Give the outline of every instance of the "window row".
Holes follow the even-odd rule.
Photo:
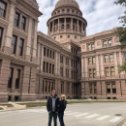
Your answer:
[[[46,47],[44,47],[44,56],[48,57],[49,58],[55,59],[55,52],[52,50]]]
[[[96,94],[97,92],[97,87],[96,82],[90,82],[89,84],[89,88],[90,94]]]
[[[6,13],[7,5],[7,3],[3,1],[5,0],[0,0],[0,17],[5,17]]]
[[[52,74],[56,73],[54,72],[55,68],[55,65],[51,63],[45,62],[44,60],[43,65],[43,72],[51,74]]]
[[[105,39],[107,40],[102,40],[102,47],[104,48],[112,46],[112,39]],[[88,51],[92,51],[95,50],[95,42],[91,42],[87,44],[87,49]]]
[[[75,15],[81,16],[81,12],[77,10],[73,9],[65,8],[67,9],[62,9],[55,11],[53,15],[62,14],[62,13],[66,13],[69,14],[67,13],[73,14],[77,14]]]
[[[26,16],[25,16],[18,12],[15,13],[14,26],[15,26],[25,31],[26,30],[26,26],[27,20]]]
[[[12,67],[11,66],[10,70],[8,82],[8,88],[11,89],[14,87],[16,88],[14,89],[19,89],[20,88],[21,76],[21,69],[15,69]],[[14,86],[13,87],[13,85],[14,85]]]
[[[73,54],[77,54],[78,52],[77,48],[73,47],[71,47],[71,51]]]
[[[96,63],[96,57],[94,56],[90,57],[88,57],[88,65],[92,65]]]
[[[13,35],[11,45],[11,53],[14,54],[18,55],[19,56],[23,56],[24,42],[24,38],[21,38],[15,35]]]
[[[107,63],[114,62],[114,54],[106,54],[108,55],[104,55],[104,62]]]
[[[89,69],[88,71],[89,75],[89,78],[95,78],[96,76],[96,69],[94,67],[93,69]]]
[[[114,76],[115,74],[115,67],[113,66],[109,67],[105,67],[104,69],[106,78],[107,77]]]
[[[109,93],[113,94],[116,94],[116,86],[114,82],[106,82],[106,90],[107,94],[111,94]]]
[[[54,80],[44,79],[43,80],[41,88],[42,93],[50,93],[54,88],[55,90],[55,81]]]
[[[109,94],[116,94],[117,93],[116,90],[116,86],[114,82],[106,82],[106,93]],[[97,86],[96,82],[90,82],[89,85],[89,90],[90,94],[97,94]]]

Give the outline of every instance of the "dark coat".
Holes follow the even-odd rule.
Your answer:
[[[52,109],[52,97],[50,97],[52,96],[48,97],[47,103],[46,108],[47,106],[47,111],[50,112],[54,111]],[[59,99],[56,97],[55,110],[56,113],[58,111]]]
[[[64,112],[66,108],[67,104],[67,101],[63,100],[59,100],[58,111],[60,113]]]

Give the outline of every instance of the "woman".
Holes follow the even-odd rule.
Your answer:
[[[58,116],[60,124],[60,126],[65,126],[64,121],[64,112],[66,108],[67,103],[66,98],[66,96],[65,95],[61,95],[59,102],[58,112]]]

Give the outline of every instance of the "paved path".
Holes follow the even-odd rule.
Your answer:
[[[66,126],[115,126],[126,117],[126,103],[92,103],[88,104],[80,104],[68,105],[68,106],[65,113],[65,120]],[[48,115],[45,107],[41,107],[43,108],[30,109],[24,110],[11,111],[5,112],[1,112],[0,115],[0,126],[47,126],[47,123]],[[59,126],[59,124],[57,125]]]

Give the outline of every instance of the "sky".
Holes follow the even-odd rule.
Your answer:
[[[87,29],[87,35],[91,35],[96,33],[101,32],[105,30],[111,29],[115,27],[123,25],[119,22],[118,16],[119,18],[122,14],[123,16],[124,9],[123,7],[119,5],[115,5],[114,2],[116,0],[76,0],[78,3],[83,14],[83,17],[87,20],[88,24]],[[39,9],[43,14],[39,19],[39,21],[38,30],[46,34],[47,34],[47,21],[51,16],[52,11],[53,11],[58,0],[37,0],[37,1],[39,5]]]

